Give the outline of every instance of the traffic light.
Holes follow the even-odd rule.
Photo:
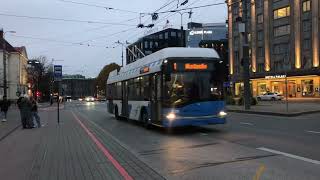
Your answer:
[[[38,90],[36,93],[36,97],[40,97],[41,95],[41,94]]]

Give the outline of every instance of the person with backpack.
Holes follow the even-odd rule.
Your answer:
[[[5,96],[3,96],[3,98],[0,102],[1,114],[2,112],[3,116],[2,122],[6,122],[7,120],[7,113],[9,108],[11,104],[11,102],[7,100],[7,97]]]

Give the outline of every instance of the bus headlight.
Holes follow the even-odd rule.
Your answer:
[[[224,111],[220,111],[218,114],[219,117],[224,117],[228,114]]]
[[[176,115],[175,114],[171,112],[172,113],[167,114],[166,118],[170,120],[174,120],[176,117]]]

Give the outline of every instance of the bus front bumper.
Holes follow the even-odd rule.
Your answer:
[[[211,116],[202,116],[198,117],[178,117],[174,119],[164,119],[162,123],[163,126],[166,127],[172,127],[189,126],[197,126],[213,124],[224,124],[226,123],[226,119],[225,117]]]

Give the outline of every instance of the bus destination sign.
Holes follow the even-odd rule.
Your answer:
[[[185,70],[207,70],[208,69],[208,65],[204,63],[199,64],[195,64],[187,63],[185,65]]]
[[[150,70],[151,69],[147,66],[143,67],[140,69],[140,74],[148,73]]]

